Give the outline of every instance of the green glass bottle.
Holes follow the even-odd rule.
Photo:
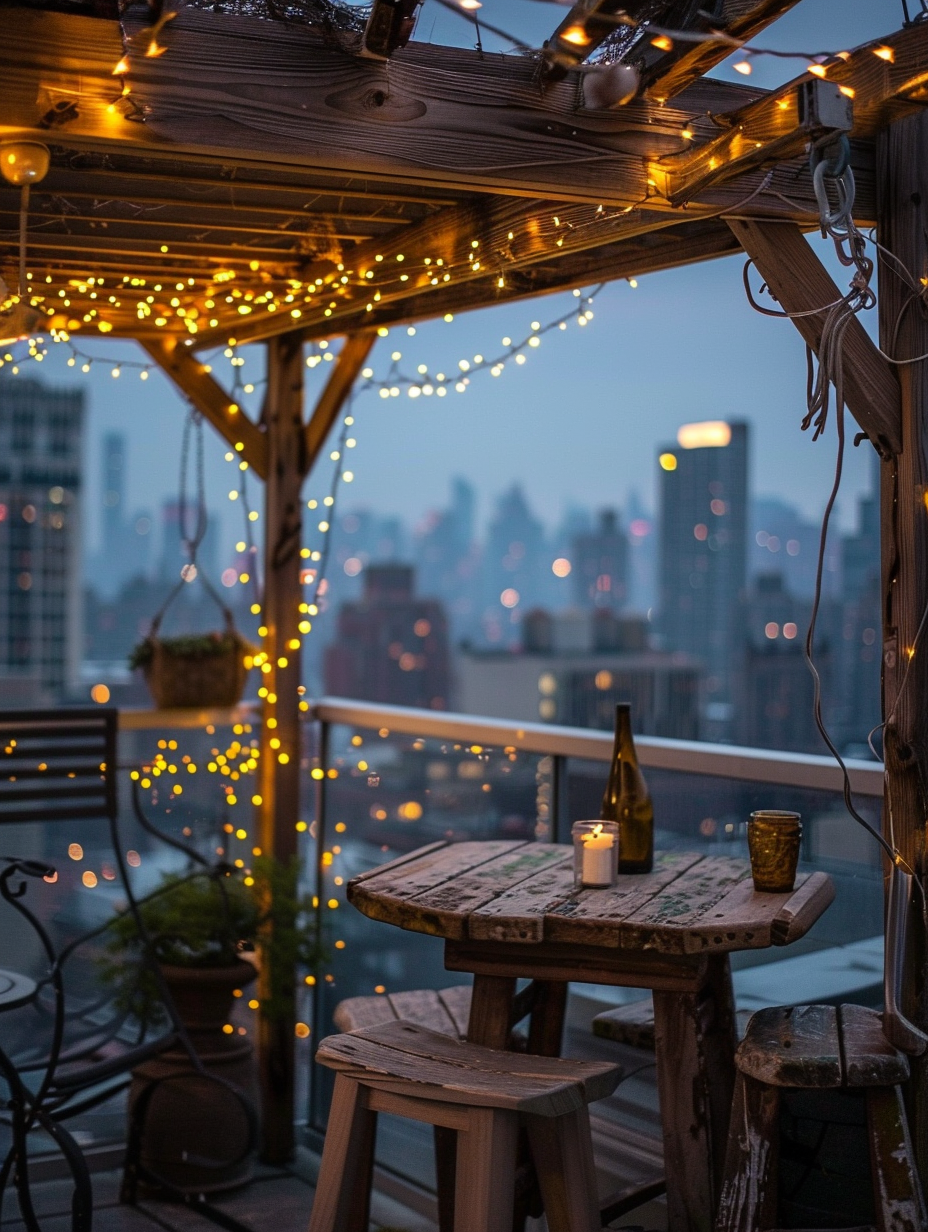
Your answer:
[[[619,827],[619,873],[649,873],[653,867],[654,833],[653,805],[638,761],[633,739],[629,704],[621,703],[616,706],[615,740],[609,776],[601,807],[601,819],[616,821]]]

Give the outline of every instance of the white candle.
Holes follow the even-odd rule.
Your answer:
[[[613,834],[605,833],[598,829],[583,837],[582,871],[581,878],[584,885],[595,886],[608,886],[612,884],[613,876]]]

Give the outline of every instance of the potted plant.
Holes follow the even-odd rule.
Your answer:
[[[230,624],[223,631],[163,638],[154,630],[135,646],[129,658],[129,667],[141,669],[158,709],[221,707],[235,706],[241,698],[247,675],[257,651]]]
[[[256,963],[245,958],[268,929],[273,929],[273,944],[266,948],[270,995],[262,1000],[262,1014],[272,1017],[290,1013],[297,964],[313,965],[320,957],[309,901],[298,896],[298,861],[284,865],[262,856],[248,874],[223,866],[186,875],[169,874],[139,905],[140,916],[159,972],[153,971],[144,954],[144,942],[131,912],[115,918],[100,961],[104,980],[116,988],[116,1002],[143,1027],[160,1027],[170,1022],[160,987],[163,979],[198,1060],[194,1062],[182,1041],[135,1068],[129,1099],[130,1122],[138,1110],[141,1175],[158,1178],[179,1192],[198,1193],[228,1188],[251,1179],[259,1085],[249,1028],[231,1024],[233,1000],[257,977]]]

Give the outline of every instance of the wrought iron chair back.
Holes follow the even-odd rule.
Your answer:
[[[152,1040],[141,1025],[133,1041],[124,1039],[128,1013],[116,1014],[103,1028],[97,1026],[69,1047],[65,1042],[66,1003],[63,974],[66,961],[83,943],[105,931],[107,924],[72,940],[57,953],[46,928],[24,901],[29,879],[54,877],[55,868],[44,862],[0,855],[0,896],[26,920],[40,940],[49,967],[37,993],[51,992],[52,1042],[41,1059],[29,1058],[16,1065],[0,1048],[0,1072],[8,1084],[13,1143],[0,1168],[0,1199],[10,1176],[14,1176],[20,1207],[28,1232],[41,1232],[29,1193],[28,1135],[37,1125],[45,1129],[63,1152],[75,1184],[72,1222],[73,1232],[89,1232],[92,1215],[90,1180],[81,1151],[61,1122],[98,1105],[129,1085],[129,1072],[147,1059],[179,1043],[201,1076],[226,1088],[241,1103],[249,1129],[243,1155],[252,1151],[258,1130],[255,1113],[236,1086],[204,1069],[165,984],[132,887],[119,830],[117,762],[118,710],[98,708],[0,712],[0,842],[3,828],[15,824],[99,820],[107,822],[114,862],[144,950],[147,967],[155,975],[170,1030]],[[129,1135],[124,1195],[132,1201],[138,1178],[172,1189],[161,1176],[143,1172],[137,1158],[144,1116],[153,1092],[145,1090],[137,1105]],[[136,785],[132,800],[137,819],[148,833],[186,854],[198,869],[220,874],[196,851],[156,828],[144,814]],[[123,1046],[117,1055],[99,1059],[101,1048],[120,1037]],[[203,1165],[225,1166],[229,1161],[198,1160]],[[30,1073],[40,1076],[29,1086],[24,1077]]]

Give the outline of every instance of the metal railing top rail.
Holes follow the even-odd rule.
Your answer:
[[[339,698],[321,698],[311,705],[307,716],[327,723],[378,729],[470,745],[511,747],[524,752],[608,762],[614,740],[607,732],[537,723],[517,723],[502,719],[378,704]],[[844,786],[840,769],[831,757],[636,735],[635,744],[643,767],[799,788],[841,792]],[[853,792],[862,796],[881,797],[883,793],[883,770],[880,764],[854,759],[846,760]]]
[[[524,752],[608,762],[612,748],[612,736],[607,732],[537,723],[518,723],[502,719],[387,705],[348,699],[324,697],[311,704],[304,717],[327,723],[378,729],[460,743],[514,748]],[[643,767],[798,788],[840,792],[844,789],[840,769],[831,757],[799,753],[651,737],[636,736],[636,744]],[[260,703],[246,701],[232,709],[120,710],[120,730],[189,729],[226,726],[248,722],[260,722]],[[883,769],[879,763],[846,759],[852,790],[859,795],[880,798],[883,793]]]

